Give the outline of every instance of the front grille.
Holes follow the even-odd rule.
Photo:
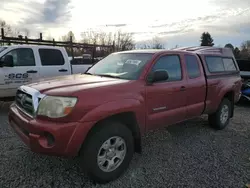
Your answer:
[[[38,105],[40,103],[41,99],[42,98],[38,97]]]
[[[18,90],[16,94],[16,98],[15,100],[18,107],[26,113],[32,116],[34,115],[34,108],[33,104],[32,95],[31,95],[20,90]]]

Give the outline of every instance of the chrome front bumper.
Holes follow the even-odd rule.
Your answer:
[[[21,104],[22,104],[22,101],[25,101],[25,96],[26,98],[25,94],[30,95],[32,99],[32,103],[33,113],[34,111],[33,115],[30,114],[26,112],[22,105],[21,105],[17,105],[18,109],[20,110],[31,118],[35,118],[34,117],[37,111],[39,103],[40,100],[45,97],[45,95],[40,93],[39,91],[33,88],[26,86],[20,86],[18,89],[17,94],[19,90],[20,91],[24,93],[20,101],[21,101]]]

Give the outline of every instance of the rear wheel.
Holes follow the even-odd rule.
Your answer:
[[[232,102],[225,98],[221,103],[219,107],[215,113],[208,116],[210,117],[208,118],[210,126],[216,129],[221,130],[225,128],[229,123],[231,113],[233,109],[232,108]]]
[[[81,152],[83,167],[90,178],[94,181],[100,183],[106,183],[116,179],[123,174],[123,173],[128,167],[133,155],[134,151],[134,146],[133,137],[131,131],[124,125],[118,122],[109,121],[99,125],[97,129],[91,134]]]

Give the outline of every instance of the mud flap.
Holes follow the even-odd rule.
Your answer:
[[[234,109],[235,105],[233,101],[232,103],[232,108],[230,118],[233,118],[234,114]]]

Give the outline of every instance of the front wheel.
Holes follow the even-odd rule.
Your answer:
[[[216,129],[221,130],[225,128],[229,123],[230,117],[232,110],[232,102],[225,98],[221,103],[217,111],[213,114],[209,115],[209,118],[208,118],[210,126]]]
[[[117,179],[128,167],[133,155],[134,151],[134,143],[132,134],[130,130],[124,125],[118,122],[109,121],[104,123],[100,124],[97,129],[92,132],[81,152],[83,167],[90,178],[96,182],[101,183],[106,183],[113,180]]]

